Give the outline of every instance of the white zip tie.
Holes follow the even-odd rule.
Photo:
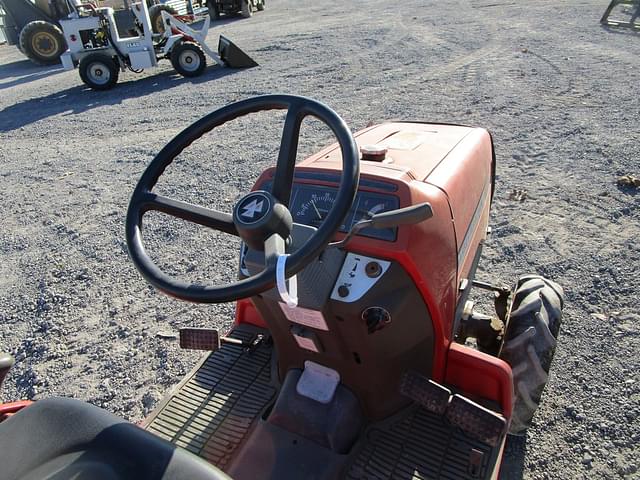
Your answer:
[[[297,287],[297,279],[296,274],[289,278],[289,292],[287,289],[285,274],[286,268],[285,270],[286,261],[289,255],[287,254],[278,255],[276,266],[276,280],[277,288],[281,298],[290,308],[294,308],[298,306]]]

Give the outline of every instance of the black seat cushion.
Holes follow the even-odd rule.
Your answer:
[[[52,398],[36,402],[0,424],[0,477],[7,480],[64,479],[120,480],[127,479],[189,479],[198,480],[202,479],[231,480],[223,472],[196,456],[169,443],[150,433],[99,408],[76,400],[61,398]]]

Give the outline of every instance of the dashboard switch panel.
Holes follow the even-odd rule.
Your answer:
[[[379,280],[389,268],[391,262],[352,253],[348,253],[346,257],[331,295],[331,299],[347,303],[351,303],[356,301],[363,297]],[[378,263],[381,272],[376,276],[371,276],[367,271],[367,265],[373,262]]]

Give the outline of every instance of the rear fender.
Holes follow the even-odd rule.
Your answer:
[[[451,343],[448,351],[445,378],[445,384],[453,386],[459,389],[467,396],[472,398],[489,400],[500,405],[505,418],[510,422],[513,406],[513,381],[511,368],[505,361],[457,343]]]
[[[24,408],[32,404],[33,402],[29,400],[24,400],[20,401],[12,402],[0,404],[0,422],[1,422]]]

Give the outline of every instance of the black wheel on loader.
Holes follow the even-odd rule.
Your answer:
[[[265,7],[265,0],[257,0],[257,2],[256,7],[258,11],[264,11]]]
[[[512,367],[514,386],[514,408],[509,433],[515,435],[523,434],[529,426],[540,401],[541,395],[548,379],[548,374],[556,347],[556,341],[561,323],[563,303],[563,290],[559,285],[538,275],[525,275],[520,278],[516,286],[508,316],[504,342],[498,357],[504,360]]]
[[[197,43],[188,41],[182,41],[173,47],[170,57],[171,63],[176,71],[185,77],[195,77],[201,75],[206,66],[206,58],[201,48]]]
[[[66,51],[67,47],[62,31],[54,24],[44,21],[32,21],[23,27],[19,36],[19,49],[29,58],[34,62],[43,65],[51,65],[60,62],[60,55]]]
[[[244,18],[249,18],[252,16],[253,8],[253,0],[240,0],[242,4],[241,12],[241,16]]]
[[[107,90],[111,88],[117,83],[119,75],[119,67],[113,58],[105,54],[99,53],[92,53],[82,58],[79,65],[79,73],[83,82],[92,89],[97,90]]]
[[[149,15],[153,33],[163,33],[165,28],[161,12],[165,11],[171,15],[178,15],[178,12],[174,8],[169,5],[163,4],[159,4],[149,7]]]
[[[211,20],[218,20],[220,17],[220,11],[218,6],[215,0],[207,0],[208,9],[209,15]]]

